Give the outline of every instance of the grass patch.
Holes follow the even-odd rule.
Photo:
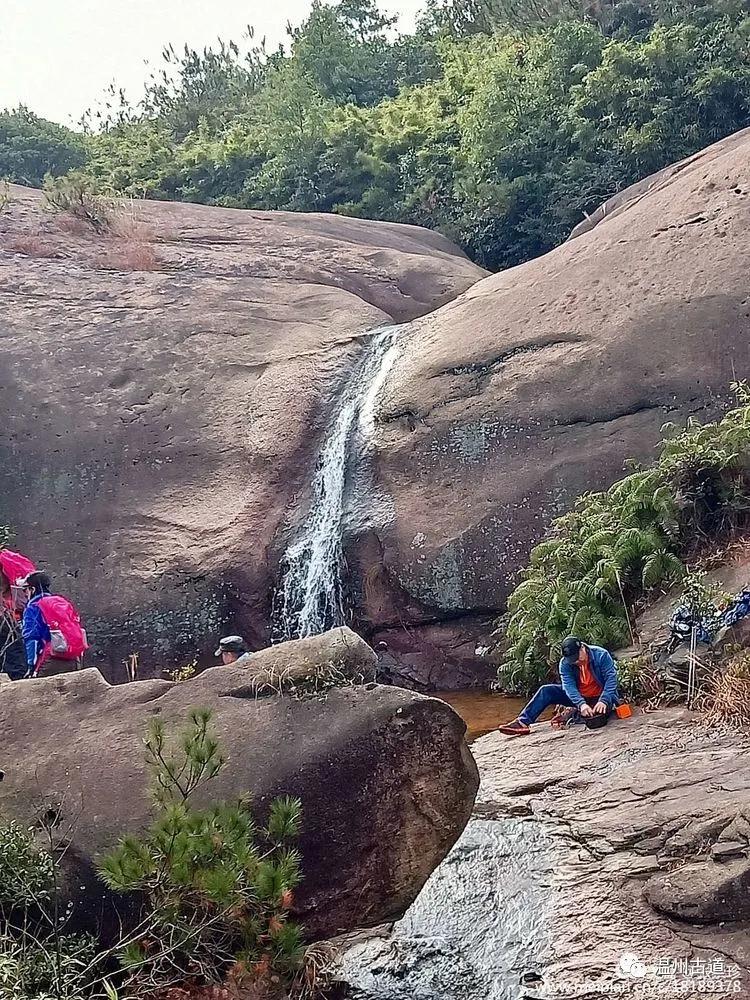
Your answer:
[[[30,234],[19,236],[4,243],[4,249],[11,252],[38,259],[54,259],[62,256],[59,250],[51,243],[38,235]]]
[[[706,691],[701,701],[701,707],[704,720],[710,724],[720,724],[740,727],[750,725],[750,650],[738,650],[733,653],[722,669],[716,672],[708,683]]]
[[[147,243],[138,243],[134,242],[123,246],[108,249],[93,260],[95,267],[105,270],[134,272],[135,271],[149,272],[161,270],[164,262],[153,246]]]

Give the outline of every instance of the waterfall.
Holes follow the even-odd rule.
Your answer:
[[[296,532],[281,561],[282,580],[274,599],[273,624],[272,630],[274,641],[311,636],[345,623],[346,618],[343,545],[347,495],[347,472],[361,442],[368,442],[374,430],[377,399],[399,352],[397,327],[386,327],[376,331],[344,384],[333,421],[321,448],[311,487],[311,505],[308,515]]]

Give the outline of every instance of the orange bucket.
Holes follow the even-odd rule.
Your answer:
[[[631,717],[633,713],[632,708],[629,704],[624,703],[615,707],[615,713],[619,719],[626,719]]]

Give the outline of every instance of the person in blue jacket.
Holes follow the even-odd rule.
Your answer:
[[[596,728],[605,724],[609,715],[619,700],[617,668],[614,660],[607,650],[599,646],[586,644],[574,636],[568,636],[562,644],[562,657],[559,664],[560,684],[546,684],[540,688],[515,720],[499,728],[500,732],[511,736],[528,735],[531,731],[530,727],[549,706],[563,706],[577,711],[589,727]]]
[[[45,621],[38,603],[41,598],[50,594],[51,581],[47,574],[39,570],[28,575],[23,582],[24,589],[28,600],[23,614],[22,627],[22,637],[24,642],[28,667],[27,676],[35,677],[43,654],[51,640],[50,630]]]

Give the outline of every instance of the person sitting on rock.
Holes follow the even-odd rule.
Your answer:
[[[249,657],[249,650],[243,638],[238,635],[232,635],[220,639],[218,647],[215,652],[215,657],[221,657],[222,663],[226,665],[236,663]]]
[[[48,676],[71,672],[82,668],[84,654],[89,645],[77,610],[68,599],[51,593],[51,580],[45,572],[35,571],[27,576],[22,583],[28,602],[23,612],[22,635],[25,646],[29,677]]]
[[[574,635],[564,639],[559,669],[561,684],[548,684],[541,686],[517,718],[506,725],[499,727],[499,731],[510,736],[528,735],[531,731],[530,727],[546,709],[552,706],[564,706],[580,714],[587,726],[594,728],[605,725],[618,700],[618,681],[616,665],[608,651],[601,646],[587,645]]]

